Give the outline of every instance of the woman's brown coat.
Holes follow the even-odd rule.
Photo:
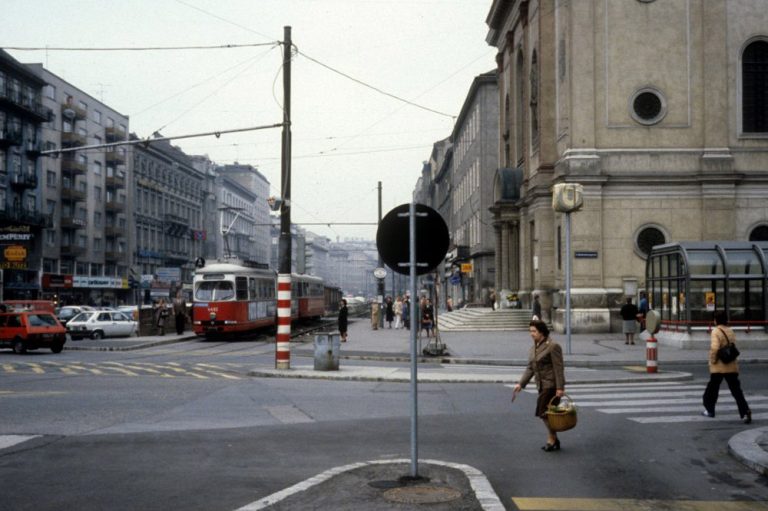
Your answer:
[[[712,329],[711,336],[711,342],[709,354],[709,369],[710,373],[739,373],[738,361],[734,360],[729,363],[725,363],[719,360],[717,356],[718,350],[728,344],[728,342],[735,343],[735,335],[731,327],[720,325]]]
[[[532,377],[536,376],[537,387],[539,390],[546,388],[565,389],[564,365],[561,345],[548,338],[530,349],[529,354],[529,362],[519,382],[520,385],[523,389],[528,384]]]

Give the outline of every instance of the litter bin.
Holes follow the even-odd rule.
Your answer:
[[[339,369],[340,333],[336,332],[332,333],[324,333],[315,335],[314,342],[315,349],[314,366],[314,370],[326,371]]]

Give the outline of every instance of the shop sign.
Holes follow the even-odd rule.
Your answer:
[[[471,263],[462,263],[461,266],[461,272],[464,273],[471,273],[473,270],[473,264]]]
[[[7,246],[4,250],[4,256],[6,261],[11,262],[21,262],[26,260],[27,256],[27,250],[24,246],[18,245]]]
[[[72,275],[64,274],[54,274],[44,273],[42,277],[42,288],[73,288],[73,279]]]
[[[110,277],[80,276],[73,276],[73,287],[80,288],[114,288],[121,289],[124,287],[122,278]]]

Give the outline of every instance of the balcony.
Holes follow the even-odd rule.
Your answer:
[[[87,170],[87,163],[79,161],[72,157],[65,156],[62,159],[61,167],[63,172],[68,173],[71,175],[82,175],[86,174]]]
[[[71,103],[63,103],[61,106],[61,113],[64,118],[69,120],[73,122],[79,120],[85,120],[87,117],[87,110],[75,105]]]
[[[112,166],[125,164],[126,159],[123,153],[113,150],[108,150],[105,155],[107,165],[112,165]]]
[[[9,177],[9,179],[11,186],[22,189],[31,188],[33,189],[37,187],[38,181],[37,177],[34,173],[28,172],[22,172],[20,173],[12,173]]]
[[[87,226],[87,219],[81,218],[76,217],[62,213],[60,222],[61,228],[66,229],[85,229]]]
[[[105,210],[113,212],[123,212],[125,208],[125,201],[108,200],[105,204]]]
[[[51,120],[52,112],[47,108],[43,106],[36,96],[25,95],[20,91],[14,90],[11,84],[7,83],[5,87],[0,88],[0,105],[10,107],[18,113],[39,122],[47,122]]]
[[[126,237],[126,229],[113,225],[106,225],[104,231],[105,236],[114,238],[117,237]]]
[[[63,132],[61,135],[61,141],[62,147],[77,147],[86,145],[87,140],[86,136],[73,132]]]
[[[29,210],[22,208],[17,209],[12,209],[0,210],[0,222],[5,222],[29,225],[35,227],[42,227],[47,228],[52,225],[52,219],[50,215],[43,214],[33,210]]]
[[[108,250],[104,252],[104,257],[106,261],[123,261],[125,258],[125,252],[119,251],[112,251]]]
[[[124,176],[117,175],[116,173],[112,175],[107,175],[105,183],[107,187],[118,188],[125,188],[125,180]]]
[[[43,145],[42,141],[36,140],[27,140],[24,146],[25,151],[31,156],[35,156],[40,154],[43,149]]]
[[[0,129],[0,147],[6,147],[12,145],[22,145],[22,133],[20,130],[16,130],[6,127]]]
[[[85,201],[87,196],[87,192],[71,188],[61,188],[61,197],[63,200],[76,201]]]
[[[126,140],[126,132],[118,127],[109,127],[105,128],[105,137],[107,142],[110,143],[115,142],[122,141]]]
[[[86,251],[86,248],[75,244],[65,244],[63,243],[60,248],[61,256],[68,257],[76,257],[84,255]]]

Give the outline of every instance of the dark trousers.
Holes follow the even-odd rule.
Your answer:
[[[184,314],[176,314],[175,317],[175,323],[177,334],[179,335],[183,334],[185,327],[185,322],[186,318]]]
[[[750,410],[742,391],[738,373],[711,373],[710,378],[703,396],[703,404],[706,410],[713,416],[715,415],[715,406],[717,402],[721,383],[724,378],[737,404],[740,416],[743,418]]]

